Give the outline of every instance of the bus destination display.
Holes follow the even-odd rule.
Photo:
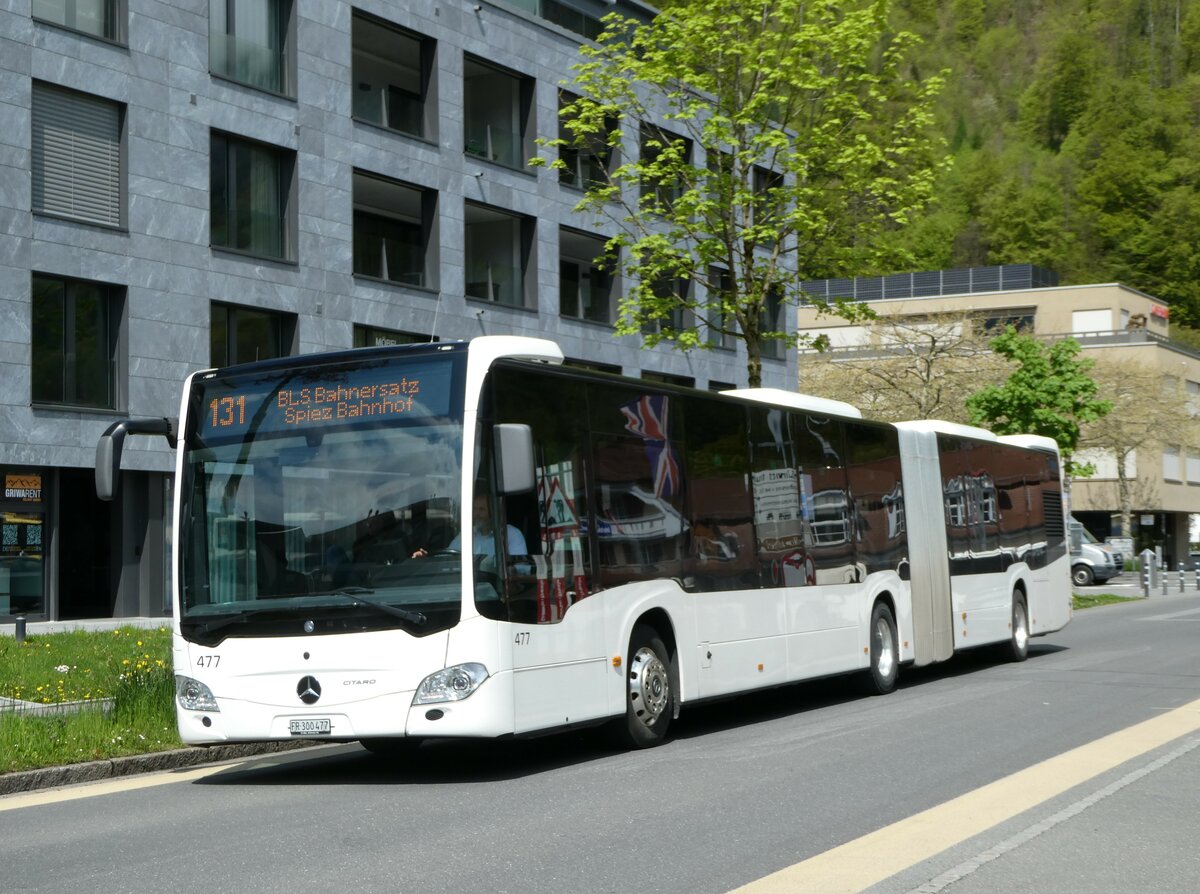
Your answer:
[[[200,437],[242,434],[251,429],[260,434],[277,433],[314,426],[347,424],[358,421],[377,422],[445,415],[449,410],[452,363],[441,359],[400,364],[385,363],[369,367],[306,370],[302,373],[277,372],[238,379],[213,379],[197,383],[199,419],[196,426]]]

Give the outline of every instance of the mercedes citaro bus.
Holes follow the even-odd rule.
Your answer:
[[[172,628],[179,731],[195,744],[319,737],[393,754],[428,737],[503,737],[604,722],[630,746],[655,745],[688,703],[830,675],[858,672],[872,692],[891,692],[901,667],[943,661],[961,649],[991,644],[1017,661],[1025,658],[1029,638],[1059,630],[1071,617],[1059,454],[1053,441],[929,421],[893,425],[869,421],[847,404],[769,388],[709,393],[564,367],[558,345],[530,337],[480,337],[467,343],[412,345],[286,358],[198,372],[187,378],[178,419],[126,420],[110,426],[97,448],[97,492],[112,498],[126,434],[161,434],[176,447]]]

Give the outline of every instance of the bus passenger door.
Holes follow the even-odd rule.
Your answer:
[[[608,713],[601,604],[591,597],[584,466],[587,406],[583,384],[549,372],[499,367],[492,371],[493,421],[529,425],[534,439],[535,489],[530,493],[505,495],[498,500],[506,523],[519,531],[528,555],[505,557],[506,636],[511,640],[516,732],[521,733],[596,719]]]

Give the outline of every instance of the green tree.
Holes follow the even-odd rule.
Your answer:
[[[564,138],[543,143],[568,152],[605,142],[617,157],[587,189],[576,209],[597,215],[597,227],[618,232],[606,244],[611,261],[633,280],[621,301],[617,333],[642,335],[647,346],[666,340],[687,351],[735,337],[746,345],[749,384],[760,385],[762,350],[766,342],[796,343],[796,333],[784,330],[782,307],[800,299],[800,283],[807,279],[855,275],[907,265],[882,234],[903,225],[929,201],[942,143],[933,133],[933,100],[944,79],[915,77],[905,62],[916,36],[889,28],[890,0],[693,0],[672,5],[646,25],[611,13],[596,44],[584,46],[569,89],[580,97],[562,105]],[[854,317],[853,307],[841,305],[833,310]]]
[[[1048,343],[1018,332],[1011,326],[991,342],[992,350],[1014,363],[1016,367],[1003,384],[986,386],[968,397],[966,403],[973,424],[982,425],[999,434],[1036,434],[1052,438],[1058,443],[1067,475],[1084,478],[1092,472],[1091,466],[1075,463],[1073,456],[1081,438],[1081,424],[1095,421],[1112,411],[1112,401],[1097,398],[1098,384],[1089,374],[1094,361],[1079,356],[1079,343],[1070,338]]]

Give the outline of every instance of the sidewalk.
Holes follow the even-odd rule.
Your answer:
[[[29,621],[26,626],[26,635],[31,636],[66,632],[75,630],[106,631],[127,627],[150,629],[170,626],[172,619],[168,617],[151,618],[147,617],[132,617],[126,618],[94,619],[77,619],[57,621]],[[0,623],[0,636],[15,636],[16,623]]]

